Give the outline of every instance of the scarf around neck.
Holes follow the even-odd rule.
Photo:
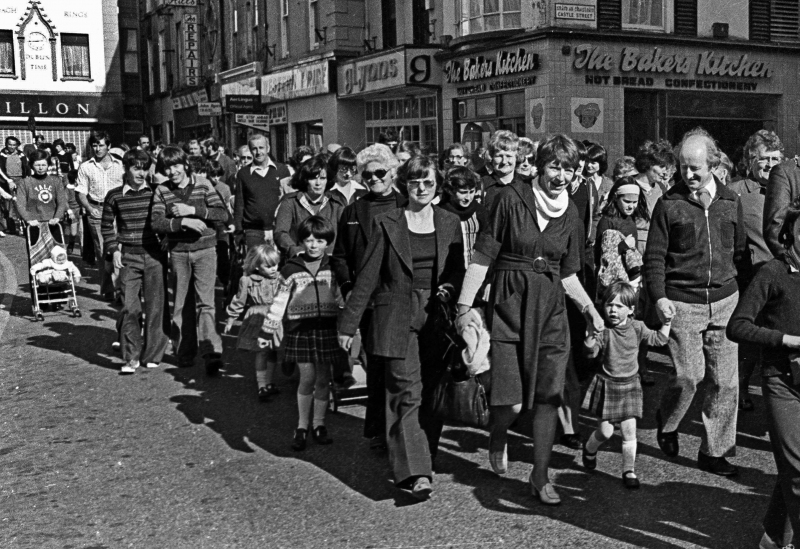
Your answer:
[[[537,212],[545,219],[548,220],[561,217],[566,211],[569,204],[569,196],[567,192],[563,192],[555,199],[549,198],[541,186],[541,178],[537,177],[535,182],[531,187],[534,194]]]

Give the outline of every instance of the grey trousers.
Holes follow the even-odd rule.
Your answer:
[[[726,337],[725,330],[729,319],[738,301],[738,292],[726,298],[711,304],[693,304],[674,302],[676,313],[670,333],[669,348],[675,369],[662,396],[660,408],[664,422],[664,431],[671,432],[678,429],[693,400],[699,383],[707,378],[707,385],[703,396],[702,417],[705,428],[700,448],[701,452],[711,457],[733,456],[735,452],[738,388],[738,346]]]

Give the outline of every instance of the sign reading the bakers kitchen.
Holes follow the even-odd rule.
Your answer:
[[[354,96],[407,86],[438,86],[441,82],[441,72],[438,68],[438,62],[432,57],[438,50],[430,48],[419,48],[405,47],[380,55],[364,57],[354,62],[342,64],[338,68],[338,96],[343,97]]]
[[[539,69],[539,56],[528,49],[522,47],[514,49],[506,49],[489,54],[448,61],[445,65],[444,70],[445,82],[455,84],[470,82],[489,78],[513,75]]]
[[[262,76],[261,87],[261,99],[263,103],[267,103],[295,98],[326,94],[331,91],[330,86],[330,61],[325,60],[296,67],[292,69]]]

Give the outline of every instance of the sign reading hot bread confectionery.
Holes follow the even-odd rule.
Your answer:
[[[441,84],[441,71],[438,63],[433,56],[438,50],[431,48],[402,47],[380,55],[366,56],[352,62],[340,65],[337,72],[338,92],[339,97],[348,97],[408,86],[437,86]]]
[[[261,78],[261,99],[263,103],[331,93],[331,62],[326,60],[296,67],[289,70],[269,74]]]

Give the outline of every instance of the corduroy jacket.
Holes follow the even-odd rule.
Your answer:
[[[784,247],[779,241],[779,236],[788,208],[794,200],[800,197],[800,158],[795,157],[784,162],[771,170],[768,184],[766,190],[763,220],[763,235],[767,246],[774,256],[779,258],[784,255]]]
[[[369,335],[369,346],[375,355],[393,358],[405,358],[412,319],[413,267],[409,230],[404,209],[400,208],[375,218],[363,265],[345,308],[339,316],[339,333],[352,336],[357,332],[362,315],[374,295],[373,328]],[[455,300],[460,289],[465,272],[463,256],[463,241],[459,217],[434,206],[434,223],[436,238],[436,283],[434,288],[450,285],[450,294]]]
[[[737,292],[737,268],[741,267],[746,252],[746,234],[740,197],[716,179],[717,191],[708,210],[693,198],[687,184],[681,181],[664,194],[655,207],[651,221],[644,260],[645,280],[654,303],[664,297],[684,303],[707,304],[719,301]]]

